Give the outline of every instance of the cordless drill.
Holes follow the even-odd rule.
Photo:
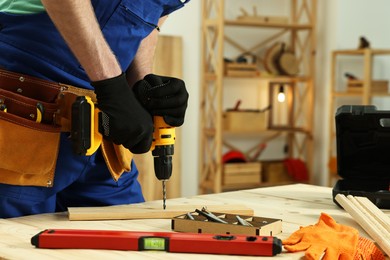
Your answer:
[[[100,146],[102,139],[102,135],[99,131],[99,125],[100,123],[98,117],[99,109],[96,108],[90,97],[86,96],[79,96],[73,104],[72,110],[71,134],[73,150],[76,154],[83,155],[92,155]],[[163,193],[163,209],[166,209],[166,182],[171,177],[172,171],[172,157],[174,153],[175,133],[175,128],[167,125],[162,116],[154,116],[154,125],[153,140],[151,148],[152,154],[154,158],[154,166],[155,174],[158,180],[162,181]]]

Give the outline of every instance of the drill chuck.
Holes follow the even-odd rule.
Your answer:
[[[152,154],[154,157],[154,167],[156,176],[158,180],[167,180],[171,177],[172,171],[172,156],[174,153],[174,145],[165,145],[163,146],[156,146],[154,150],[153,149]]]

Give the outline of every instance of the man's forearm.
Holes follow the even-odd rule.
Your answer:
[[[153,62],[155,50],[158,40],[158,30],[153,30],[141,43],[135,57],[132,62],[127,71],[127,77],[130,87],[139,80],[143,79],[145,75],[152,73],[153,66]],[[167,16],[160,18],[158,25],[160,28],[165,20],[166,20]]]
[[[104,38],[94,13],[90,1],[68,0],[55,1],[49,0],[42,0],[42,3],[45,7],[47,12],[61,34],[76,57],[86,72],[91,81],[96,81],[118,76],[122,71],[118,62]]]

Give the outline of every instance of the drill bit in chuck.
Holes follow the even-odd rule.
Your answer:
[[[166,180],[162,180],[163,196],[163,208],[165,211],[166,207]]]

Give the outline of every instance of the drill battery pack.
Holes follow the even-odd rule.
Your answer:
[[[79,155],[92,155],[99,147],[102,141],[102,137],[98,130],[99,128],[99,118],[98,116],[99,110],[94,108],[95,106],[90,97],[86,96],[78,96],[72,106],[71,134],[72,148],[75,153]]]
[[[345,105],[338,108],[335,118],[336,132],[337,160],[337,169],[338,175],[343,179],[338,180],[333,189],[333,199],[336,204],[335,195],[340,194],[366,197],[374,203],[377,207],[385,209],[390,209],[390,193],[389,189],[390,185],[390,111],[379,111],[375,106],[369,105]]]

